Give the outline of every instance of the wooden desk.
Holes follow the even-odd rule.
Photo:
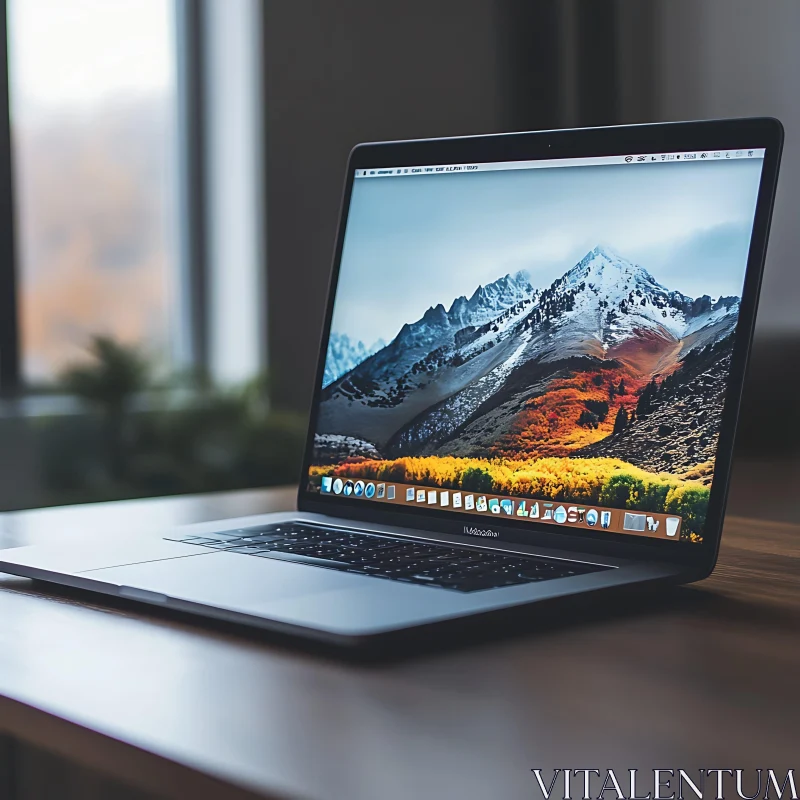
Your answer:
[[[712,578],[696,586],[676,589],[641,608],[611,608],[516,638],[388,666],[353,666],[281,649],[258,638],[237,635],[130,606],[107,607],[87,596],[46,592],[30,582],[8,576],[0,578],[0,729],[7,731],[5,769],[17,766],[17,796],[81,797],[290,797],[371,800],[418,798],[541,798],[530,772],[531,767],[610,768],[798,768],[800,698],[800,526],[729,517],[719,567]],[[0,545],[79,535],[91,526],[115,531],[289,508],[293,491],[281,489],[11,514],[0,518]],[[53,795],[32,794],[50,781]]]

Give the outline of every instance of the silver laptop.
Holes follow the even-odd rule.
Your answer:
[[[543,601],[658,582],[701,580],[714,568],[722,526],[737,416],[751,340],[782,142],[781,124],[768,118],[499,135],[358,145],[350,155],[296,512],[230,520],[116,540],[112,534],[76,545],[24,547],[1,552],[1,571],[336,644],[386,646],[394,636],[488,621]]]

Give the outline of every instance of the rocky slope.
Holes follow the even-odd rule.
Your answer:
[[[733,337],[728,337],[718,343],[698,350],[684,362],[683,366],[660,385],[653,398],[650,409],[640,414],[623,430],[574,453],[574,457],[618,457],[650,471],[682,474],[715,458],[731,356]],[[707,475],[701,470],[696,477],[710,479],[710,470]]]

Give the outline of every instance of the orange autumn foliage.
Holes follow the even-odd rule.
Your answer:
[[[620,407],[624,407],[629,414],[635,407],[638,399],[636,392],[647,383],[636,377],[628,370],[622,367],[598,371],[577,372],[565,377],[552,379],[545,394],[531,399],[516,416],[509,431],[500,437],[490,451],[490,456],[507,458],[564,457],[573,451],[600,440],[611,434],[616,416]],[[604,419],[598,421],[595,427],[580,424],[579,420],[587,408],[586,401],[607,402],[609,410]],[[620,395],[609,388],[619,386],[622,380],[626,392]]]

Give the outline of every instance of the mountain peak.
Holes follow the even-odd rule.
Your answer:
[[[439,325],[447,323],[447,315],[444,306],[440,303],[435,306],[431,306],[425,313],[422,318],[423,321],[429,324]]]
[[[591,250],[570,270],[564,275],[563,280],[568,284],[574,285],[585,282],[607,289],[623,284],[628,284],[632,283],[651,287],[662,291],[666,291],[650,274],[645,268],[619,255],[610,246],[599,244]]]
[[[626,266],[636,267],[639,269],[643,269],[626,258],[620,255],[612,248],[605,244],[598,244],[584,256],[581,263],[595,261],[604,261],[610,264],[618,264]]]
[[[416,347],[428,347],[432,349],[445,338],[466,327],[478,327],[496,318],[505,311],[523,300],[530,300],[536,293],[531,283],[527,272],[521,270],[513,274],[507,274],[486,285],[479,285],[469,298],[463,295],[455,298],[447,310],[441,303],[427,309],[421,318],[413,323],[404,325],[395,339],[405,348]]]
[[[615,250],[606,244],[602,243],[598,243],[587,255],[602,256],[609,260],[609,261],[624,260]]]
[[[687,316],[697,316],[696,302],[678,292],[670,292],[656,280],[644,267],[619,255],[610,246],[598,244],[564,275],[553,283],[548,291],[544,315],[550,319],[558,309],[567,311],[570,319],[587,320],[592,320],[593,336],[606,347],[623,340],[638,330],[648,329],[664,331],[677,338],[685,331]]]
[[[351,370],[385,346],[385,342],[381,338],[368,347],[360,340],[353,341],[346,333],[332,332],[330,334],[323,378],[323,388]]]
[[[521,284],[526,283],[530,284],[531,274],[526,270],[521,269],[516,272],[512,277],[515,282]]]
[[[530,282],[530,276],[523,269],[512,275],[507,274],[484,286],[479,285],[466,304],[459,304],[458,312],[461,319],[465,319],[465,311],[470,318],[469,324],[480,325],[495,317],[521,300],[531,297],[535,291]],[[454,302],[451,314],[456,305]]]

